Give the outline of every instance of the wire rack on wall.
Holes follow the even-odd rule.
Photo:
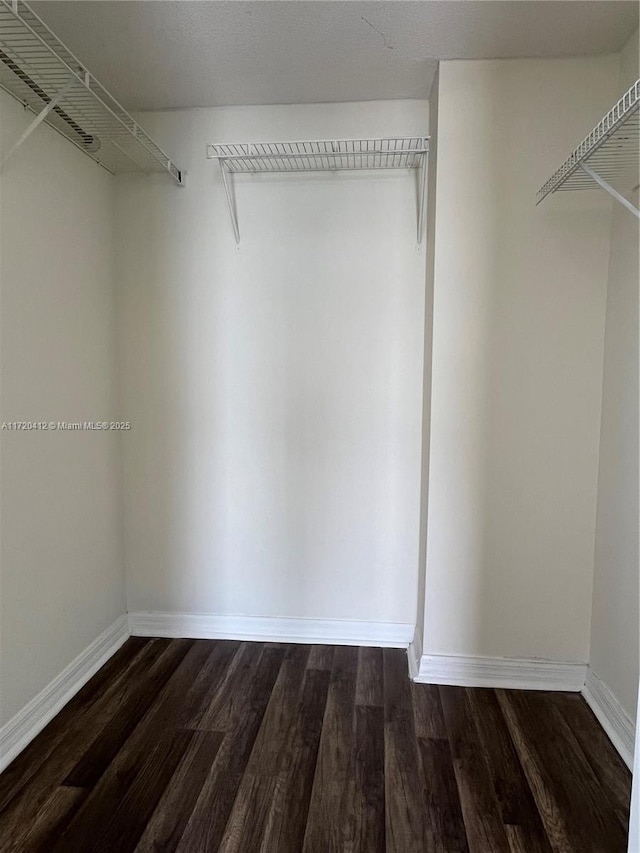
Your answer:
[[[41,121],[45,121],[112,174],[132,172],[167,172],[178,184],[182,184],[182,172],[178,167],[51,31],[23,0],[0,0],[0,86],[36,114],[36,118],[4,157],[3,164]]]
[[[640,146],[640,81],[639,79],[597,125],[537,193],[537,205],[551,192],[603,188],[640,219],[640,211],[622,194],[638,186]]]
[[[332,171],[420,169],[418,208],[418,243],[422,240],[428,162],[429,136],[355,139],[208,144],[206,157],[218,160],[221,172],[236,242],[241,242],[234,196],[229,179],[230,174],[292,173]]]

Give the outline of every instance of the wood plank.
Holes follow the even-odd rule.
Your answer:
[[[242,713],[244,702],[254,680],[258,673],[260,661],[264,659],[263,653],[268,651],[284,655],[275,648],[265,649],[264,644],[243,642],[228,667],[223,680],[195,727],[200,730],[218,731],[222,732],[232,730],[238,715]]]
[[[458,687],[441,687],[440,692],[444,718],[447,729],[469,849],[473,853],[485,853],[490,850],[494,853],[509,853],[509,845],[489,771],[479,741],[473,713],[466,690]]]
[[[169,853],[176,850],[203,786],[214,762],[224,736],[220,733],[195,731],[191,742],[180,764],[157,805],[135,849],[135,853]]]
[[[496,690],[496,695],[533,795],[551,845],[555,853],[573,853],[574,843],[571,829],[566,820],[568,815],[563,814],[562,805],[557,799],[554,790],[555,786],[531,738],[526,726],[523,726],[516,708],[510,701],[513,691]]]
[[[44,804],[20,841],[20,846],[12,848],[23,853],[47,853],[52,850],[61,833],[77,812],[87,795],[87,791],[80,788],[71,788],[67,786],[61,786],[56,788]],[[0,850],[10,850],[5,844],[4,840],[0,840]]]
[[[613,851],[619,850],[626,853],[627,845],[628,823],[619,821],[609,789],[601,784],[573,731],[553,702],[549,702],[549,695],[544,696],[538,693],[531,692],[526,699],[539,719],[544,719],[544,715],[548,712],[548,731],[555,733],[559,742],[563,741],[566,745],[561,770],[563,780],[574,794],[574,810],[582,813],[586,804],[593,823],[592,834]],[[546,749],[549,745],[549,739],[545,744]],[[580,781],[575,785],[575,777]]]
[[[527,853],[531,850],[530,837],[528,830],[522,826],[512,825],[505,825],[505,829],[510,846],[511,853]]]
[[[108,704],[108,696],[113,696],[127,679],[127,674],[150,641],[142,638],[130,638],[81,689],[60,712],[34,739],[25,749],[0,775],[0,813],[7,808],[12,799],[17,796],[61,743],[82,727],[81,718],[85,719],[88,725],[100,725],[94,721],[100,716],[100,708]]]
[[[137,772],[121,800],[113,811],[105,812],[100,823],[89,828],[84,821],[72,822],[52,849],[52,853],[65,853],[76,850],[86,853],[113,853],[117,851],[132,851],[135,847],[180,761],[189,747],[194,732],[184,730],[168,732],[159,732],[153,747],[139,764]]]
[[[283,773],[291,756],[290,750],[310,649],[304,645],[281,645],[284,658],[257,735],[227,825],[220,850],[226,853],[258,853],[263,842],[271,816],[285,781]]]
[[[383,656],[381,648],[372,648],[364,647],[359,649],[358,658],[358,668],[356,690],[356,705],[368,705],[376,707],[383,707],[384,703],[383,690]]]
[[[609,739],[604,730],[582,696],[574,693],[559,693],[549,694],[549,701],[556,706],[579,743],[601,785],[609,794],[621,824],[627,829],[629,822],[631,773]]]
[[[352,814],[352,804],[349,800],[349,782],[352,771],[354,736],[354,716],[358,653],[358,648],[341,646],[335,649],[323,726],[303,847],[303,853],[336,853],[343,850],[345,841],[351,831],[349,824]]]
[[[429,841],[429,849],[437,853],[468,853],[468,846],[451,753],[448,740],[439,739],[428,739],[420,738],[418,742],[421,754],[424,777],[425,798],[424,802],[425,816]]]
[[[421,684],[412,682],[411,687],[416,735],[417,737],[427,739],[447,739],[447,734],[443,716],[439,690],[438,685],[428,684]]]
[[[308,668],[313,669],[318,669],[331,671],[333,662],[333,658],[335,647],[330,645],[312,645],[308,664]]]
[[[554,850],[569,853],[576,850],[586,853],[626,851],[626,835],[610,806],[607,794],[597,780],[571,732],[545,694],[498,690],[497,695],[544,824],[548,838]]]
[[[310,803],[330,680],[330,672],[323,669],[308,669],[291,733],[290,745],[286,753],[287,758],[279,777],[281,783],[274,792],[274,799],[267,823],[260,853],[298,853],[302,850]]]
[[[233,704],[235,714],[231,719],[228,715],[229,706],[215,697],[215,719],[220,718],[229,726],[210,772],[205,782],[177,849],[183,853],[191,853],[195,850],[218,850],[257,734],[284,657],[284,650],[280,648],[264,648],[250,679],[238,678],[235,683],[241,686],[244,695],[235,697]],[[247,664],[253,660],[252,656],[244,659]]]
[[[135,780],[148,755],[154,751],[159,740],[176,729],[173,724],[186,699],[197,702],[198,697],[190,694],[189,685],[193,683],[193,677],[211,652],[205,641],[191,641],[191,647],[158,696],[154,704],[132,733],[90,793],[75,817],[66,836],[79,839],[96,835],[117,809]],[[171,644],[180,650],[184,648],[182,641],[172,640]]]
[[[246,772],[250,775],[269,777],[279,775],[290,759],[290,746],[303,686],[310,649],[304,645],[280,646],[284,652],[284,658],[256,738]]]
[[[19,849],[29,828],[55,788],[61,784],[74,765],[80,760],[95,738],[114,717],[120,713],[146,672],[168,648],[171,641],[160,640],[149,643],[135,659],[132,666],[128,667],[124,678],[116,680],[112,688],[106,689],[103,697],[95,700],[85,712],[70,720],[67,735],[62,737],[57,745],[49,754],[25,789],[25,795],[14,797],[0,814],[0,837],[9,849]]]
[[[247,771],[244,776],[228,821],[218,853],[260,853],[264,840],[273,803],[279,800],[279,789],[283,783],[281,775],[257,776]]]
[[[209,708],[213,699],[221,689],[227,676],[228,671],[240,649],[241,645],[240,641],[221,640],[215,641],[215,646],[211,646],[211,641],[199,641],[209,645],[210,653],[198,672],[194,676],[190,701],[185,703],[177,712],[175,727],[190,729],[198,729],[202,718]]]
[[[485,757],[504,824],[521,827],[526,838],[530,853],[553,853],[551,848],[534,799],[530,789],[494,691],[489,689],[467,689],[467,695]],[[519,837],[517,833],[512,833],[514,838]]]
[[[430,850],[429,841],[423,808],[424,788],[420,755],[415,734],[414,714],[410,684],[407,676],[406,653],[399,649],[385,649],[383,654],[384,660],[384,702],[386,822],[387,853],[423,853]]]
[[[193,719],[224,678],[220,671],[222,667],[230,665],[239,644],[234,642],[220,641],[195,640],[187,654],[159,696],[146,720],[150,728],[157,727],[165,729],[190,728],[184,724]]]
[[[65,778],[63,784],[79,787],[92,787],[96,784],[131,733],[154,702],[162,688],[173,674],[193,644],[193,640],[174,640],[153,664],[145,677],[141,679],[130,695],[118,714],[114,716],[99,734],[80,760],[71,770]]]
[[[345,853],[382,853],[386,850],[385,829],[384,722],[384,708],[373,705],[363,704],[355,707],[355,719],[353,819],[351,823],[352,834],[345,845]]]

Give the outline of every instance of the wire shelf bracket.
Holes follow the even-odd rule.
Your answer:
[[[184,173],[92,75],[54,34],[24,0],[0,0],[0,86],[35,114],[35,118],[2,158],[0,169],[42,122],[47,123],[112,174],[140,172],[167,172],[178,185],[184,185]]]
[[[637,80],[537,193],[537,205],[549,194],[561,191],[602,188],[634,215],[640,219],[640,210],[622,193],[630,188],[636,189],[638,185],[638,171],[640,156],[640,80]]]
[[[38,113],[34,119],[6,153],[0,162],[0,170],[2,170],[10,157],[26,140],[32,133],[57,105],[60,100],[64,97],[72,86],[77,82],[74,76],[49,100],[47,105]]]
[[[424,233],[428,172],[429,137],[389,137],[373,139],[325,140],[287,142],[228,143],[207,145],[207,158],[218,161],[236,244],[240,245],[240,234],[236,203],[233,188],[233,176],[239,174],[326,172],[366,170],[419,170],[417,217],[417,243],[421,245]]]

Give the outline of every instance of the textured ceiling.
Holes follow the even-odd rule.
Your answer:
[[[128,109],[137,110],[240,104],[296,103],[427,97],[437,59],[574,56],[618,51],[638,25],[637,2],[588,2],[576,1],[459,2],[452,0],[421,2],[313,2],[238,2],[192,2],[188,0],[112,0],[61,2],[49,0],[30,5]]]

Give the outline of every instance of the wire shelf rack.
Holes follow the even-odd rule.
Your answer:
[[[368,170],[421,170],[418,206],[419,215],[418,228],[418,243],[422,238],[429,144],[429,137],[425,136],[376,138],[239,143],[220,143],[207,145],[207,159],[218,159],[221,172],[235,236],[236,244],[240,242],[238,222],[234,196],[230,184],[230,174],[291,173]]]
[[[207,156],[211,159],[218,159],[223,162],[228,171],[236,173],[293,172],[388,169],[411,169],[421,166],[423,157],[428,150],[428,137],[392,137],[375,139],[325,140],[306,141],[211,144],[207,146]]]
[[[178,184],[182,183],[182,171],[51,31],[23,0],[0,0],[0,86],[39,116],[34,126],[41,120],[53,127],[89,156],[113,174],[133,172],[167,172]]]
[[[640,79],[634,84],[589,134],[537,193],[537,205],[552,192],[603,188],[637,215],[640,215],[635,207],[621,193],[636,187],[638,182],[640,155]]]

